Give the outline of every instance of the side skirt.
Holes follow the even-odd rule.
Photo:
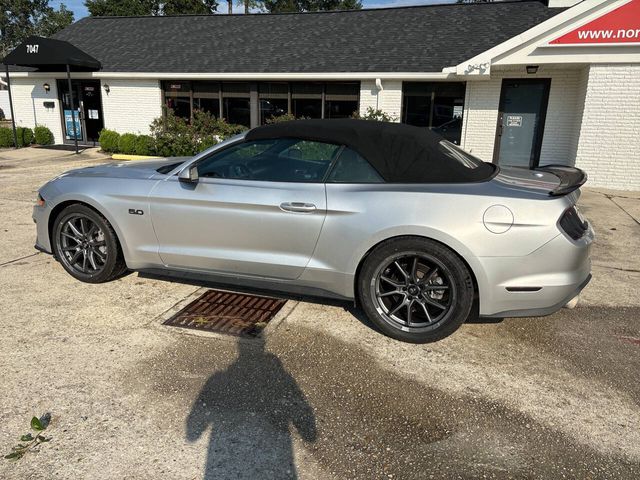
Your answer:
[[[237,276],[221,275],[210,273],[171,270],[158,268],[139,269],[138,271],[141,277],[169,280],[206,287],[256,291],[281,292],[290,295],[353,302],[353,299],[341,296],[335,293],[319,288],[306,286],[291,282],[281,282],[270,280],[263,280]]]

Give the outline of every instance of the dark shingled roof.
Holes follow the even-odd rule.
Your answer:
[[[54,38],[68,41],[100,61],[104,71],[120,72],[249,73],[396,72],[440,72],[444,67],[456,65],[554,16],[561,9],[550,9],[538,1],[522,1],[473,4],[451,4],[385,9],[295,14],[199,15],[156,17],[87,17],[56,34]]]

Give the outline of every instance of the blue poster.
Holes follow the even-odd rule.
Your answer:
[[[70,109],[68,110],[64,110],[66,137],[68,139],[72,139],[74,138],[72,110]],[[82,139],[81,125],[80,120],[79,111],[75,113],[76,137],[78,140]]]

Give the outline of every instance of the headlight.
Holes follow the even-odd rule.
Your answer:
[[[45,203],[45,201],[43,197],[38,192],[36,200],[36,205],[41,206],[39,207],[44,207]]]

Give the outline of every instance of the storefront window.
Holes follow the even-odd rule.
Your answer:
[[[352,117],[354,113],[358,111],[358,107],[359,91],[360,87],[358,83],[327,83],[325,91],[325,99],[324,118],[347,118]]]
[[[201,110],[211,114],[218,119],[220,116],[220,103],[218,98],[194,98],[193,103],[193,108],[196,110]]]
[[[238,82],[234,83],[222,83],[223,110],[223,116],[228,123],[242,125],[250,127],[250,112],[249,83],[245,82]]]
[[[265,124],[268,120],[287,114],[300,118],[349,118],[358,110],[360,84],[356,82],[262,82],[258,83],[242,82],[182,81],[162,81],[165,107],[173,110],[176,115],[190,121],[193,117],[194,111],[200,110],[208,112],[217,118],[225,118],[228,123],[252,126],[251,112],[252,104],[250,90],[257,87],[258,103],[252,106],[258,111],[259,118],[253,120],[259,124]]]
[[[403,98],[402,121],[411,125],[429,128],[453,143],[459,144],[461,135],[463,110],[464,106],[465,82],[403,82]]]
[[[173,110],[174,114],[179,117],[190,120],[191,116],[191,83],[187,81],[165,81],[163,85],[165,101],[165,106],[169,109]]]
[[[291,83],[292,109],[291,113],[296,117],[315,118],[322,118],[322,110],[323,84],[319,83],[300,83]]]
[[[268,83],[260,83],[258,87],[260,111],[260,123],[265,124],[269,120],[289,113],[289,87],[288,83],[282,82],[270,82]]]
[[[207,112],[217,118],[219,118],[221,114],[220,109],[220,82],[192,82],[193,100],[193,109]]]

